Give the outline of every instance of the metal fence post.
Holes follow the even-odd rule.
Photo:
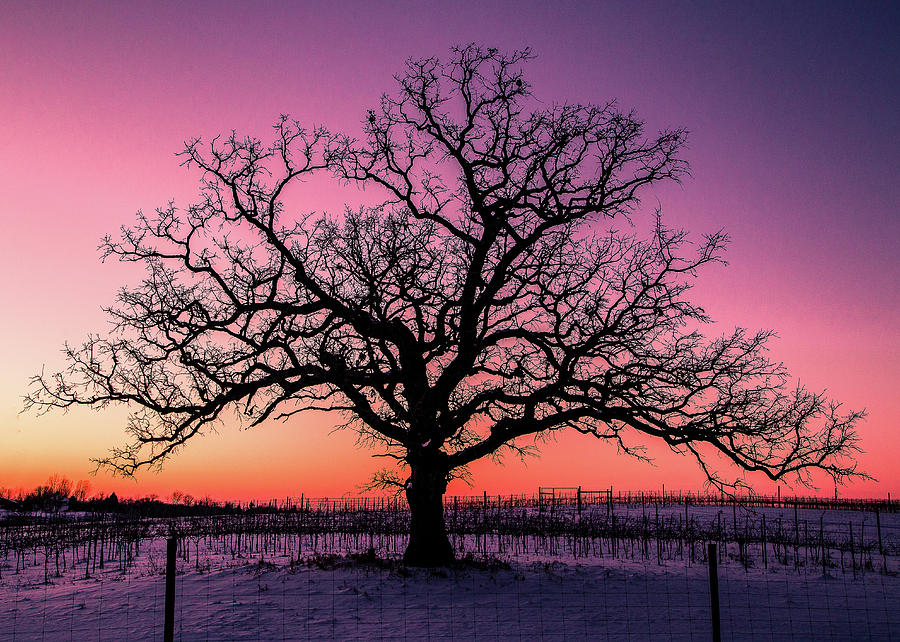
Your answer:
[[[174,537],[167,538],[167,556],[165,582],[165,609],[164,632],[164,642],[173,642],[174,638],[175,589],[176,559],[177,539]]]
[[[712,636],[713,642],[721,642],[721,636],[719,598],[717,564],[717,545],[713,542],[708,542],[708,549],[709,577],[711,606],[712,632]]]

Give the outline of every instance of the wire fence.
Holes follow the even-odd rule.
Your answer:
[[[353,560],[324,558],[296,565],[252,562],[200,572],[186,564],[176,577],[175,640],[466,639],[543,640],[610,639],[709,640],[712,630],[705,566],[667,565],[661,569],[631,564],[570,565],[557,562],[520,561],[491,568],[472,566],[436,571],[360,563]],[[898,587],[895,578],[874,574],[864,579],[838,574],[747,573],[732,564],[719,573],[722,639],[893,640],[900,634]],[[161,639],[163,627],[164,576],[160,575],[74,580],[71,584],[18,589],[5,609],[1,638],[14,640]]]
[[[626,502],[545,502],[539,497],[529,506],[510,497],[448,500],[447,523],[462,563],[443,570],[410,569],[400,563],[409,518],[399,503],[310,501],[288,510],[155,519],[122,516],[51,517],[0,524],[0,640],[161,639],[165,596],[166,536],[178,536],[174,638],[180,640],[261,639],[269,640],[384,639],[708,640],[713,635],[708,544],[715,543],[722,639],[892,640],[900,638],[900,515],[879,510],[815,510],[792,505],[762,508],[725,504]]]

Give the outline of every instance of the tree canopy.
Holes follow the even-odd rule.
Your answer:
[[[809,482],[811,470],[825,471],[838,481],[856,473],[857,423],[863,415],[797,385],[765,352],[772,332],[739,330],[711,340],[700,332],[711,319],[686,297],[699,268],[721,260],[727,238],[721,231],[693,242],[684,231],[667,229],[658,212],[642,212],[639,197],[653,184],[682,179],[689,170],[681,155],[686,135],[680,128],[648,135],[641,120],[610,102],[602,105],[538,104],[523,71],[531,54],[528,49],[510,53],[470,45],[452,50],[450,57],[409,60],[397,88],[364,116],[361,138],[305,126],[284,116],[274,126],[274,142],[232,135],[188,142],[180,158],[202,175],[199,201],[184,210],[170,204],[102,242],[103,256],[144,265],[144,282],[123,289],[109,313],[116,322],[115,331],[66,349],[67,371],[37,378],[25,404],[42,408],[125,403],[133,409],[127,428],[132,441],[100,462],[124,474],[160,464],[192,438],[235,413],[251,426],[315,408],[335,412],[366,441],[380,447],[408,469],[408,478],[381,477],[404,485],[413,513],[409,560],[433,563],[453,556],[448,542],[427,543],[445,530],[439,504],[449,478],[478,458],[529,449],[531,436],[567,428],[606,439],[638,457],[641,440],[653,437],[695,458],[713,483],[723,484],[713,452],[745,471]],[[284,204],[292,184],[317,173],[384,195],[379,205],[321,214],[295,211]],[[628,222],[635,217],[655,216],[651,234],[642,236]]]

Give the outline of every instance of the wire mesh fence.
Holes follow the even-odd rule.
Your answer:
[[[780,508],[758,508],[727,505],[652,503],[590,504],[523,505],[508,498],[487,501],[448,502],[447,522],[462,563],[452,568],[432,570],[406,568],[399,560],[405,543],[405,512],[391,505],[354,506],[354,511],[313,503],[287,511],[155,519],[96,516],[80,519],[54,517],[0,526],[0,640],[161,639],[165,593],[165,536],[178,535],[174,639],[186,640],[255,639],[275,640],[382,639],[708,640],[712,638],[708,543],[715,542],[722,639],[890,640],[900,638],[900,522],[896,513]]]
[[[340,558],[334,561],[320,559],[301,566],[253,562],[201,572],[189,566],[176,577],[175,640],[259,639],[263,640],[382,639],[496,639],[527,640],[614,639],[710,640],[709,586],[704,566],[668,565],[658,569],[641,563],[595,564],[523,561],[489,567],[473,566],[434,571],[367,564]],[[898,586],[894,577],[873,574],[862,579],[849,576],[750,572],[731,565],[720,573],[719,582],[723,639],[892,640],[900,633]],[[3,608],[4,624],[0,636],[13,640],[160,639],[162,635],[163,577],[156,575],[144,577],[79,579],[65,585],[19,588]]]

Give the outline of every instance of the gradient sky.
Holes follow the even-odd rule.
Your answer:
[[[192,201],[199,176],[180,167],[173,155],[187,138],[237,130],[265,137],[279,113],[353,132],[409,56],[446,55],[450,46],[473,41],[505,50],[530,45],[538,56],[527,72],[541,101],[600,102],[615,96],[624,109],[634,108],[651,128],[687,126],[693,179],[655,191],[669,224],[705,233],[725,228],[732,237],[727,266],[707,269],[693,293],[725,330],[736,325],[777,329],[771,353],[808,387],[822,389],[852,408],[866,408],[860,463],[878,482],[857,482],[841,493],[898,497],[900,438],[900,252],[900,5],[893,3],[677,3],[449,2],[423,9],[421,2],[300,3],[190,3],[0,2],[0,355],[0,488],[32,487],[52,473],[87,479],[93,457],[122,441],[122,411],[19,414],[29,375],[61,366],[59,347],[107,327],[101,307],[112,302],[117,288],[137,274],[118,264],[101,264],[96,249],[101,236],[131,222],[138,209]],[[122,495],[169,494],[175,489],[220,498],[353,494],[381,463],[355,447],[352,433],[331,434],[330,418],[320,414],[244,432],[231,428],[195,441],[159,474],[145,473],[134,482],[97,475],[93,488]],[[450,492],[532,492],[540,485],[581,485],[587,488],[701,488],[702,477],[691,463],[654,447],[655,467],[626,459],[609,445],[575,434],[545,445],[540,459],[474,467],[474,489],[454,484]],[[341,191],[327,188],[307,208],[340,208]]]

